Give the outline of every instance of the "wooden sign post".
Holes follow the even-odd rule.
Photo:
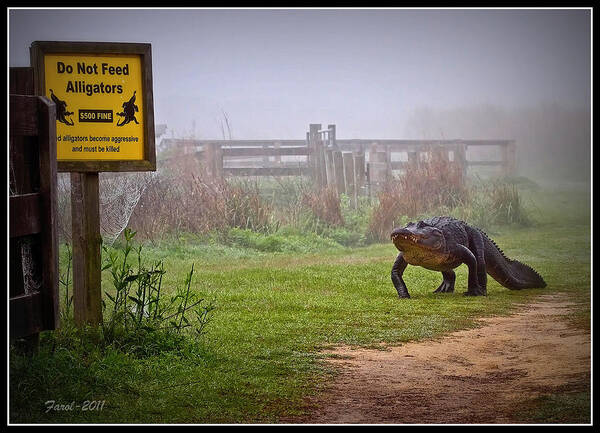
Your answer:
[[[71,172],[72,237],[73,243],[73,301],[75,323],[97,325],[102,322],[101,281],[101,246],[99,200],[99,171],[156,171],[152,79],[151,45],[138,43],[76,42],[59,42],[37,41],[30,46],[31,63],[34,70],[35,94],[50,97],[56,105],[57,164],[58,172]]]

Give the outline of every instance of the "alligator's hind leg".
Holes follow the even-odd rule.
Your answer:
[[[467,229],[467,233],[469,237],[469,248],[473,254],[476,260],[476,265],[477,279],[484,295],[487,294],[487,277],[485,257],[485,246],[483,237],[480,231],[469,227]]]
[[[456,277],[455,273],[452,269],[448,271],[442,271],[443,281],[439,287],[433,293],[449,293],[454,292],[455,279]]]
[[[391,273],[391,277],[393,284],[397,291],[399,298],[410,298],[408,291],[402,277],[404,271],[407,266],[407,262],[404,258],[402,253],[399,253],[394,263]]]
[[[480,287],[478,276],[477,261],[475,257],[471,251],[466,247],[462,245],[458,245],[455,253],[461,261],[467,265],[468,269],[468,290],[464,294],[468,296],[475,296],[486,295],[485,288]]]

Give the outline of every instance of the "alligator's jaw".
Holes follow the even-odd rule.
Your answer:
[[[398,243],[409,244],[416,244],[418,240],[417,236],[411,232],[407,230],[398,230],[392,233],[391,238],[392,242],[398,247]]]

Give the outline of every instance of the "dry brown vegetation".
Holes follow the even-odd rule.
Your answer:
[[[246,228],[258,231],[264,230],[268,226],[271,216],[271,206],[260,196],[258,184],[248,181],[228,182],[208,178],[200,163],[195,162],[194,158],[189,158],[176,167],[166,169],[152,180],[144,192],[132,214],[129,225],[141,238],[154,239],[163,235],[184,232],[201,234],[233,227]]]
[[[428,160],[408,163],[404,175],[390,178],[383,185],[378,194],[378,203],[372,214],[368,229],[368,235],[375,240],[388,240],[389,232],[398,224],[402,215],[411,218],[441,207],[451,208],[464,201],[468,196],[468,191],[462,170],[459,166],[442,157],[439,153],[431,152]]]
[[[344,226],[344,220],[342,215],[340,199],[339,195],[334,187],[326,187],[321,189],[315,189],[304,192],[301,201],[302,204],[309,209],[318,220],[332,226]]]

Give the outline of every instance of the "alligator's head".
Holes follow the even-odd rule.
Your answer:
[[[416,223],[410,222],[405,227],[394,229],[391,234],[391,239],[397,249],[404,252],[420,250],[424,252],[441,252],[445,251],[446,244],[444,235],[441,230],[422,221]]]

